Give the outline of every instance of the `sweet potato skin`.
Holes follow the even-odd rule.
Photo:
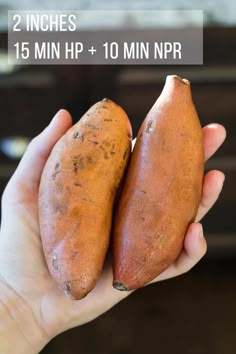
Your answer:
[[[130,154],[132,135],[131,128],[128,117],[121,107],[110,100],[105,99],[92,106],[84,116],[73,126],[67,132],[55,145],[44,168],[39,189],[39,220],[44,252],[49,271],[60,287],[74,299],[80,299],[93,289],[100,275],[109,243],[114,199],[122,178]]]
[[[189,82],[176,76],[168,76],[162,93],[148,114],[139,131],[135,147],[131,157],[124,186],[114,220],[113,239],[113,261],[114,287],[119,290],[132,290],[143,286],[151,281],[161,273],[176,259],[183,247],[184,238],[189,224],[194,221],[200,203],[204,166],[204,152],[201,126],[192,100]]]

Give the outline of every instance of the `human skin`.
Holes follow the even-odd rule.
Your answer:
[[[45,130],[30,143],[25,154],[3,193],[2,202],[2,221],[0,233],[0,353],[31,354],[38,353],[53,337],[70,328],[81,325],[94,319],[106,311],[131,293],[117,291],[112,286],[112,275],[111,260],[108,256],[101,276],[95,288],[83,300],[75,301],[67,297],[57,286],[48,271],[43,254],[38,222],[38,208],[37,204],[39,184],[43,168],[52,148],[61,136],[69,129],[72,124],[71,116],[66,110],[60,110]],[[200,221],[216,201],[221,191],[224,180],[224,174],[216,169],[205,174],[201,202],[195,222],[189,228],[184,243],[184,247],[180,255],[172,265],[156,278],[153,282],[159,281],[174,277],[189,271],[203,256],[207,248]],[[203,128],[205,160],[211,157],[225,139],[226,133],[224,127],[218,124],[211,124]]]

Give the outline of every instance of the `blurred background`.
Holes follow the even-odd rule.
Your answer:
[[[96,100],[108,97],[120,104],[127,112],[132,123],[135,136],[143,119],[161,91],[167,74],[176,74],[188,78],[192,84],[193,98],[203,126],[214,121],[222,124],[227,128],[228,137],[223,146],[206,165],[206,169],[220,169],[227,175],[223,191],[216,205],[204,219],[203,224],[208,244],[208,252],[205,258],[189,273],[178,278],[159,283],[140,290],[93,322],[67,332],[57,337],[43,350],[43,354],[103,353],[108,354],[140,354],[148,351],[169,354],[235,354],[236,308],[236,225],[235,221],[236,187],[236,31],[236,4],[234,0],[200,1],[195,2],[167,0],[165,2],[140,0],[127,2],[123,0],[110,2],[103,0],[98,3],[93,0],[75,1],[21,0],[20,3],[14,0],[0,0],[0,104],[1,120],[0,143],[0,189],[1,193],[16,167],[30,139],[40,132],[49,122],[58,109],[65,108],[69,110],[75,122]],[[7,9],[70,9],[204,9],[204,65],[200,66],[31,66],[16,67],[7,63]]]

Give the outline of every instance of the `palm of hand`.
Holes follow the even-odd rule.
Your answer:
[[[0,264],[3,264],[0,277],[33,309],[37,321],[50,338],[64,330],[69,328],[89,321],[96,317],[121,299],[127,295],[112,288],[112,272],[110,259],[107,261],[102,274],[96,286],[90,294],[84,299],[80,301],[74,301],[69,298],[60,290],[55,282],[49,274],[43,253],[38,222],[38,210],[37,205],[38,195],[28,194],[25,190],[23,199],[17,200],[8,194],[8,201],[11,212],[14,216],[10,220],[2,223],[2,246],[0,242]],[[14,230],[17,224],[19,226],[16,231],[11,229],[13,226]],[[108,290],[111,295],[105,299]]]
[[[32,310],[36,321],[49,338],[69,328],[89,321],[98,316],[129,294],[112,289],[112,271],[110,259],[108,258],[98,283],[91,293],[81,301],[74,301],[67,297],[57,286],[48,271],[43,254],[38,223],[38,210],[37,206],[38,196],[38,186],[44,164],[54,144],[71,125],[71,119],[67,111],[60,111],[47,129],[34,140],[10,182],[4,194],[0,247],[0,277]],[[206,249],[205,238],[199,238],[200,224],[192,224],[186,236],[184,249],[174,264],[173,264],[154,281],[161,280],[178,275],[187,271],[202,257]],[[202,200],[197,219],[199,220],[210,208],[216,200],[222,187],[223,175],[220,171],[212,171],[205,177]],[[225,137],[225,130],[220,126],[215,124],[215,129],[205,127],[205,150],[206,158],[211,156],[223,141]]]

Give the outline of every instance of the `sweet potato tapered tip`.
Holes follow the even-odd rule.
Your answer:
[[[180,77],[181,76],[175,75],[167,75],[166,79],[166,83],[168,80],[174,80],[176,79],[182,82],[187,85],[190,85],[190,81],[188,79]]]
[[[124,284],[117,282],[113,282],[113,287],[118,290],[123,291],[129,291],[129,290]]]

